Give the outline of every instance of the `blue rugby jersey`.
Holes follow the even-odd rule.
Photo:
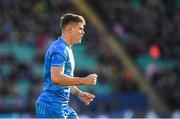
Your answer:
[[[44,72],[44,87],[42,92],[39,97],[37,101],[37,103],[45,104],[47,106],[51,106],[58,107],[59,105],[66,104],[69,102],[70,88],[70,86],[62,86],[55,84],[52,83],[51,76],[51,66],[60,67],[64,67],[64,74],[69,76],[73,76],[74,68],[75,66],[73,54],[71,49],[60,36],[58,39],[56,41],[52,42],[49,48],[46,53],[45,57]]]

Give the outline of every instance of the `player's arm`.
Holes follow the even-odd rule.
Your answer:
[[[70,91],[72,95],[73,93],[73,95],[78,97],[78,96],[82,91],[78,88],[75,86],[71,86],[71,90]]]
[[[95,97],[96,96],[87,92],[84,92],[79,89],[75,86],[71,86],[71,94],[72,94],[76,96],[87,105],[88,105],[92,102]]]
[[[52,83],[57,84],[63,86],[67,86],[82,85],[94,85],[96,84],[96,80],[97,76],[96,74],[91,74],[86,77],[72,77],[64,74],[64,69],[65,68],[61,67],[52,66],[51,69],[51,77]]]

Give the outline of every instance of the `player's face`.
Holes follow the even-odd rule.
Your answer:
[[[73,24],[72,35],[71,33],[72,37],[72,41],[74,45],[75,44],[81,43],[82,38],[85,33],[84,30],[84,24],[81,22],[80,22],[76,24]]]

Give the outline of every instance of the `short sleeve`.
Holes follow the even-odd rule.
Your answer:
[[[52,56],[51,66],[53,66],[64,67],[65,65],[66,59],[65,61],[65,56],[61,54],[57,53],[53,53]]]

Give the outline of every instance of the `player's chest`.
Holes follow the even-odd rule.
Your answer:
[[[74,70],[75,64],[73,53],[71,49],[68,49],[67,58],[66,65],[65,63],[66,67],[65,65],[66,69],[73,71]]]

